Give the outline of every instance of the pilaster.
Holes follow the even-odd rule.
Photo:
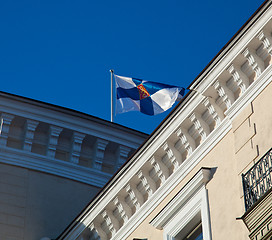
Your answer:
[[[125,163],[128,158],[129,153],[131,150],[131,148],[121,145],[119,145],[117,160],[117,167],[118,169]]]
[[[10,125],[12,121],[15,116],[11,114],[6,113],[2,113],[1,116],[1,128],[0,141],[0,145],[6,146],[7,144],[8,135],[9,131]]]
[[[97,138],[96,143],[95,151],[94,168],[100,170],[102,169],[102,165],[104,157],[104,154],[107,146],[109,142],[109,141],[103,139]]]
[[[58,143],[58,139],[60,134],[63,129],[63,128],[56,126],[50,125],[50,131],[49,142],[47,152],[47,156],[51,158],[53,158],[55,157],[56,149]]]
[[[81,133],[77,132],[73,132],[73,142],[72,147],[71,162],[77,164],[79,163],[79,159],[81,151],[81,147],[82,143],[83,140],[86,135],[86,134]]]
[[[33,140],[35,131],[39,123],[38,121],[27,119],[26,122],[27,123],[26,126],[26,133],[24,141],[24,147],[23,149],[30,152],[32,147]]]

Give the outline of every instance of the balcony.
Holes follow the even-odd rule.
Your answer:
[[[263,196],[271,189],[272,185],[271,179],[272,177],[272,148],[246,173],[242,175],[243,186],[244,194],[245,208],[247,212],[262,196]]]
[[[252,240],[261,240],[272,239],[272,211],[271,207],[272,195],[272,185],[271,181],[272,169],[272,147],[248,172],[242,175],[244,194],[245,207],[246,211],[242,218],[249,231],[249,238]]]

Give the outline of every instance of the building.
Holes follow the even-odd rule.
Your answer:
[[[212,239],[217,240],[230,239],[234,240],[251,239],[272,239],[272,199],[271,194],[272,148],[272,112],[270,108],[272,92],[272,0],[266,0],[262,5],[189,86],[191,90],[177,106],[94,198],[64,230],[57,240],[134,240],[138,239],[159,240]]]
[[[36,240],[45,237],[56,238],[106,183],[114,173],[146,138],[147,135],[107,121],[72,110],[22,97],[6,93],[0,92],[1,133],[0,138],[0,240]]]

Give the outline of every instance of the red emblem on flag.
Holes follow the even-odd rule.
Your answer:
[[[143,85],[144,84],[141,84],[137,86],[137,87],[139,91],[140,100],[144,99],[150,96],[150,95]]]

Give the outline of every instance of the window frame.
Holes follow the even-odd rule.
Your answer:
[[[206,188],[206,184],[210,179],[212,175],[210,168],[201,168],[191,180],[174,196],[171,200],[150,223],[152,225],[158,229],[163,230],[163,240],[175,240],[175,238],[180,232],[184,228],[190,226],[190,222],[195,218],[200,215],[200,219],[202,224],[203,238],[205,240],[212,240],[210,221],[210,217],[208,199],[208,192]],[[192,224],[192,228],[194,227]]]

